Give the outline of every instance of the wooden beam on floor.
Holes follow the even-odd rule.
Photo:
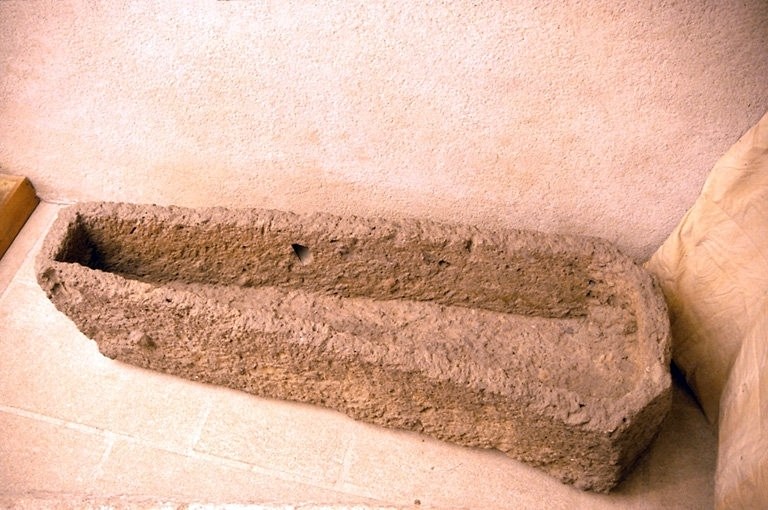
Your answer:
[[[0,259],[3,256],[39,202],[38,198],[32,185],[26,177],[0,174]]]

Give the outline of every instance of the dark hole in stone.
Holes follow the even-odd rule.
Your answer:
[[[297,256],[301,263],[305,265],[311,263],[312,259],[312,255],[309,247],[300,244],[294,243],[291,246],[296,256]]]

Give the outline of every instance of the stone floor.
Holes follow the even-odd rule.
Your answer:
[[[658,438],[627,480],[609,495],[582,493],[496,452],[462,448],[417,435],[355,422],[340,414],[320,408],[253,397],[243,393],[187,381],[121,364],[100,356],[94,342],[83,336],[47,299],[35,281],[33,261],[41,240],[61,206],[42,202],[0,263],[0,507],[25,508],[113,507],[118,508],[195,508],[252,506],[256,508],[401,508],[632,509],[711,508],[717,437],[690,396],[680,386],[675,388],[673,409]]]

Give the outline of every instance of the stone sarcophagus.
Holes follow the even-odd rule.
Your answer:
[[[317,214],[305,216],[266,210],[193,209],[93,202],[64,209],[47,237],[37,262],[38,280],[52,301],[109,357],[143,367],[264,396],[328,406],[362,421],[419,432],[465,446],[497,449],[581,488],[605,492],[613,487],[652,440],[670,405],[669,326],[664,301],[648,273],[607,243],[596,239],[556,236],[524,231],[493,231],[414,220],[394,221]]]

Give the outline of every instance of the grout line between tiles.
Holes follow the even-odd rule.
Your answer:
[[[46,202],[44,203],[60,206],[67,206],[72,205],[78,203],[77,201],[73,200],[66,200],[62,199],[58,200],[54,199],[44,199],[40,198],[41,202]]]
[[[213,407],[213,402],[211,397],[205,398],[205,404],[202,410],[199,421],[195,428],[195,432],[192,437],[187,453],[189,455],[195,454],[195,449],[202,435],[206,423]]]
[[[19,416],[56,426],[65,428],[92,435],[97,435],[105,437],[106,430],[91,426],[68,421],[19,408],[0,404],[0,411],[7,414]]]
[[[316,487],[330,490],[334,490],[335,483],[326,483],[312,479],[300,474],[273,468],[266,468],[256,464],[249,463],[235,459],[231,457],[223,457],[194,450],[187,455],[190,457],[213,461],[215,459],[219,462],[230,466],[248,470],[255,473],[272,477],[284,481],[300,483]]]
[[[343,486],[350,472],[352,463],[352,452],[354,449],[356,442],[356,434],[353,432],[351,437],[346,443],[339,474],[334,486],[340,488]]]
[[[246,462],[233,459],[200,452],[198,451],[192,451],[187,456],[191,458],[220,464],[225,466],[247,471],[255,472],[261,474],[268,474],[274,478],[281,478],[273,475],[273,472],[262,473],[258,470],[254,470],[254,465]],[[293,479],[288,481],[301,481]]]
[[[104,471],[104,467],[108,460],[114,446],[117,440],[117,436],[114,433],[108,432],[105,433],[106,439],[106,446],[101,458],[98,464],[94,469],[93,474],[94,479],[98,479],[103,475]]]

